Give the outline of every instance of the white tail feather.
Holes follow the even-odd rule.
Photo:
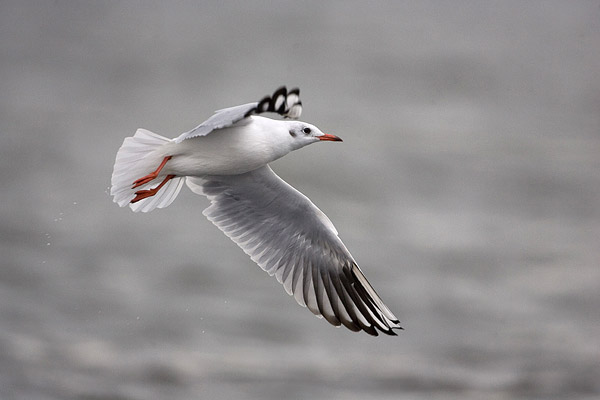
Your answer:
[[[131,203],[136,191],[150,188],[161,182],[162,176],[155,180],[134,189],[132,188],[134,181],[150,173],[156,169],[164,157],[156,150],[172,140],[144,129],[138,129],[133,137],[126,138],[117,154],[111,181],[111,193],[114,201],[122,207],[129,205],[134,212],[147,212],[157,208],[163,208],[172,203],[178,194],[185,180],[185,177],[176,177],[167,182],[156,195],[139,201],[135,203]]]

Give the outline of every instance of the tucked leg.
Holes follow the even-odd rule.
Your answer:
[[[140,190],[136,192],[135,191],[136,197],[130,201],[132,202],[130,203],[135,203],[146,198],[154,196],[169,180],[173,179],[176,175],[167,175],[163,181],[156,187],[148,190]]]
[[[135,188],[143,185],[150,182],[158,177],[159,174],[165,165],[172,157],[173,156],[168,156],[163,159],[163,160],[157,169],[153,172],[141,178],[136,180],[133,184],[132,188]],[[160,185],[162,186],[165,182],[163,181],[164,182]]]

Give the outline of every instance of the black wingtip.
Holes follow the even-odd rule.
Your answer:
[[[259,114],[267,112],[271,112],[279,114],[285,118],[295,119],[300,116],[302,109],[302,104],[299,98],[300,89],[296,87],[289,91],[287,89],[285,85],[275,90],[272,95],[263,97],[258,103],[256,107],[249,111],[245,116],[247,117],[253,114]]]
[[[390,327],[389,330],[381,331],[387,335],[392,336],[398,336],[398,333],[394,330],[403,330],[405,329],[399,326],[393,326],[395,327]]]

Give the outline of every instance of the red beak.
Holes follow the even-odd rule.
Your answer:
[[[322,141],[338,141],[342,142],[342,139],[334,135],[326,134],[325,134],[321,136],[318,136],[318,139]]]

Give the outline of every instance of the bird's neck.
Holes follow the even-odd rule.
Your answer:
[[[269,153],[269,162],[282,157],[295,149],[292,146],[292,142],[290,139],[289,131],[286,122],[258,116],[252,116],[254,128],[253,131],[253,139],[263,148]]]

